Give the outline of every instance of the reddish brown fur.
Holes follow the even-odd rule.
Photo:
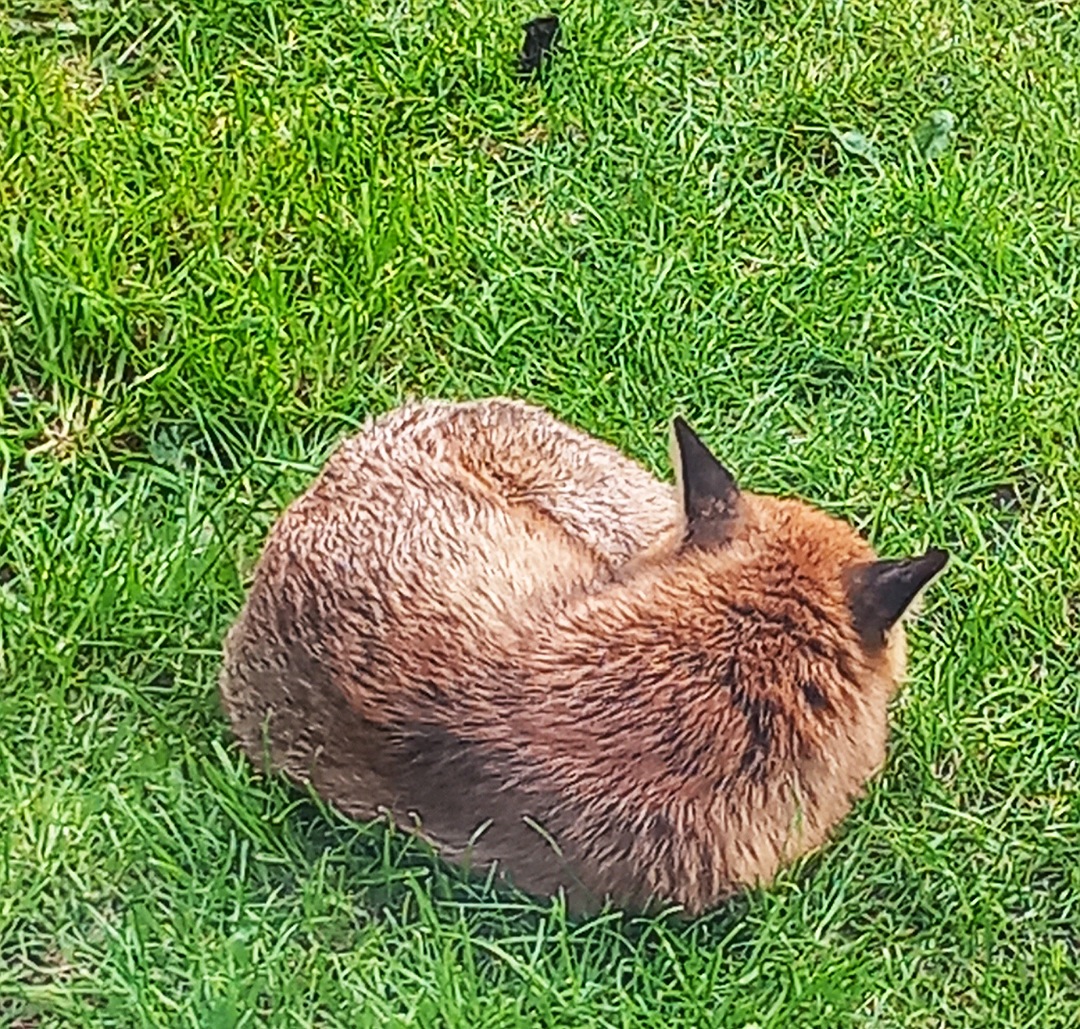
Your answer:
[[[502,399],[466,404],[431,402],[408,406],[375,421],[339,448],[311,488],[282,515],[269,536],[243,611],[227,637],[221,687],[226,711],[245,751],[314,789],[348,815],[366,819],[386,810],[402,826],[416,828],[450,859],[484,869],[494,863],[521,888],[541,895],[564,889],[573,908],[592,909],[606,898],[628,909],[672,902],[699,913],[744,886],[768,882],[782,864],[820,845],[885,758],[886,705],[905,671],[904,635],[899,621],[878,636],[853,621],[852,570],[872,568],[876,555],[851,527],[799,502],[741,492],[725,516],[694,537],[676,492],[610,447],[558,422],[542,410]]]

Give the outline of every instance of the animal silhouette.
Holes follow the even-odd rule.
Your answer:
[[[311,487],[287,508],[269,534],[242,611],[227,636],[220,692],[233,730],[250,758],[312,788],[346,815],[365,820],[384,814],[430,841],[447,860],[499,874],[534,895],[564,892],[571,911],[587,912],[609,903],[631,911],[678,904],[690,916],[708,909],[743,888],[767,884],[782,865],[820,846],[885,759],[888,702],[903,678],[907,661],[902,616],[948,558],[938,549],[905,561],[881,560],[852,527],[802,502],[744,492],[682,419],[674,419],[675,487],[663,484],[626,456],[530,405],[500,398],[466,403],[414,402],[372,421],[333,454]]]

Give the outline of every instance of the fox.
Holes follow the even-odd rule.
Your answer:
[[[257,771],[284,776],[358,822],[384,818],[427,841],[444,860],[542,898],[562,896],[569,912],[678,910],[692,918],[749,889],[768,887],[783,868],[824,846],[886,760],[889,705],[908,673],[905,625],[949,557],[938,547],[904,559],[881,559],[855,527],[802,500],[745,491],[680,415],[670,422],[674,484],[662,481],[612,444],[572,427],[538,405],[499,396],[473,401],[415,400],[370,419],[332,453],[308,489],[285,508],[267,535],[239,614],[225,636],[218,691],[232,734]]]

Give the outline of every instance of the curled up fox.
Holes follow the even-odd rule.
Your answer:
[[[564,892],[571,910],[591,911],[607,903],[633,911],[676,905],[693,916],[742,889],[768,883],[780,867],[823,843],[885,759],[888,703],[906,672],[903,615],[948,559],[939,549],[905,560],[881,560],[852,527],[800,501],[744,492],[683,420],[674,419],[674,488],[607,444],[571,428],[538,407],[501,398],[467,403],[414,402],[373,420],[336,450],[310,488],[287,508],[269,533],[241,614],[227,635],[220,693],[234,732],[253,761],[281,771],[357,820],[384,815],[429,840],[448,860],[497,873],[534,895]]]

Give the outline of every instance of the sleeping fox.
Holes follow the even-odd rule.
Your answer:
[[[496,873],[535,896],[563,892],[571,911],[588,912],[609,904],[636,912],[674,905],[695,916],[744,888],[767,884],[781,866],[822,844],[884,760],[888,702],[906,672],[903,614],[948,560],[937,548],[908,560],[881,560],[851,526],[799,501],[744,492],[682,419],[673,420],[675,487],[662,483],[612,446],[565,425],[539,407],[499,398],[468,403],[414,402],[372,421],[337,449],[307,492],[291,504],[270,531],[241,614],[226,638],[220,693],[233,730],[252,760],[283,772],[357,820],[388,813],[399,826],[420,833],[450,861]]]

